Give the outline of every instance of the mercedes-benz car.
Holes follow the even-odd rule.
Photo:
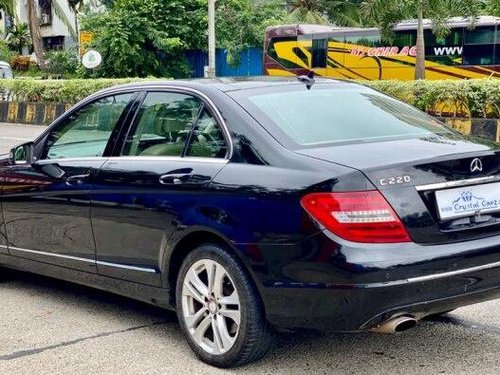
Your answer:
[[[106,89],[83,100],[55,121],[36,140],[14,147],[9,155],[0,156],[0,265],[59,278],[109,291],[177,311],[180,325],[192,350],[203,360],[218,367],[238,366],[259,358],[268,350],[274,330],[310,329],[349,332],[369,330],[392,332],[409,328],[422,318],[500,296],[500,149],[495,143],[463,136],[422,112],[380,92],[352,82],[307,78],[263,78],[137,83]]]

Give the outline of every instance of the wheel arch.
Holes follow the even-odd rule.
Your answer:
[[[220,233],[209,228],[203,227],[192,228],[188,231],[183,231],[181,237],[180,233],[172,235],[171,239],[175,238],[167,245],[165,253],[163,257],[163,286],[169,289],[170,299],[171,306],[175,307],[175,292],[177,279],[182,263],[189,253],[202,244],[213,244],[221,246],[227,251],[236,257],[248,274],[258,293],[262,301],[262,293],[261,288],[256,276],[253,272],[242,254],[227,237]]]

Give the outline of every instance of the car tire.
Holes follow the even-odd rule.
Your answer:
[[[265,316],[264,308],[257,290],[244,267],[238,259],[219,245],[205,244],[191,251],[183,262],[177,279],[176,294],[177,313],[181,328],[191,348],[200,359],[211,365],[223,368],[240,366],[258,359],[267,352],[271,341],[271,334]]]

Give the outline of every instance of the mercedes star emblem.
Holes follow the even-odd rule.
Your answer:
[[[470,168],[471,172],[482,172],[483,168],[483,166],[481,160],[478,158],[474,158],[476,159],[473,159],[470,165]]]

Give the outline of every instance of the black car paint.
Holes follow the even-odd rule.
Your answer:
[[[499,296],[500,274],[496,268],[467,272],[457,275],[452,272],[500,262],[499,223],[456,230],[442,229],[432,215],[432,199],[416,191],[414,186],[472,178],[464,167],[474,157],[484,157],[486,168],[474,177],[498,175],[500,157],[494,145],[484,144],[458,136],[445,139],[417,139],[290,150],[269,135],[268,131],[228,96],[226,91],[300,84],[279,80],[266,80],[254,82],[166,83],[139,84],[106,91],[92,98],[115,92],[141,92],[146,90],[193,89],[208,97],[221,113],[230,132],[233,150],[228,160],[212,163],[189,160],[129,160],[118,156],[132,117],[127,115],[115,131],[101,161],[71,169],[73,175],[89,174],[86,180],[74,187],[43,172],[41,160],[34,167],[9,166],[6,158],[0,159],[0,177],[4,217],[0,229],[0,264],[58,277],[118,293],[172,309],[171,289],[185,245],[199,238],[221,242],[234,251],[245,265],[260,292],[270,324],[283,328],[310,327],[349,331],[370,328],[394,314],[428,314]],[[376,188],[381,191],[405,223],[414,242],[401,244],[362,244],[345,241],[322,229],[300,208],[300,198],[310,192],[371,190]],[[32,224],[35,219],[44,236],[52,236],[51,224],[44,215],[58,217],[68,225],[84,218],[94,226],[95,248],[90,243],[77,250],[67,246],[69,239],[63,235],[63,242],[43,251],[59,251],[77,258],[86,257],[94,251],[97,262],[83,265],[76,259],[64,258],[53,260],[42,254],[17,253],[12,247],[35,246],[25,234],[33,232]],[[158,183],[158,176],[174,171],[192,169],[197,178],[195,183],[169,186]],[[380,186],[380,179],[401,175],[411,176],[411,182],[397,186]],[[18,193],[8,179],[33,178],[28,189]],[[88,238],[88,227],[80,222],[75,229],[78,237]],[[35,154],[40,154],[45,134],[36,141]],[[4,224],[11,225],[18,218],[13,239]],[[127,108],[134,112],[142,95],[138,95]],[[42,186],[46,182],[63,189],[52,192]],[[6,231],[9,236],[10,256],[6,255]],[[443,277],[418,280],[437,274]],[[352,83],[335,83],[340,88]]]

